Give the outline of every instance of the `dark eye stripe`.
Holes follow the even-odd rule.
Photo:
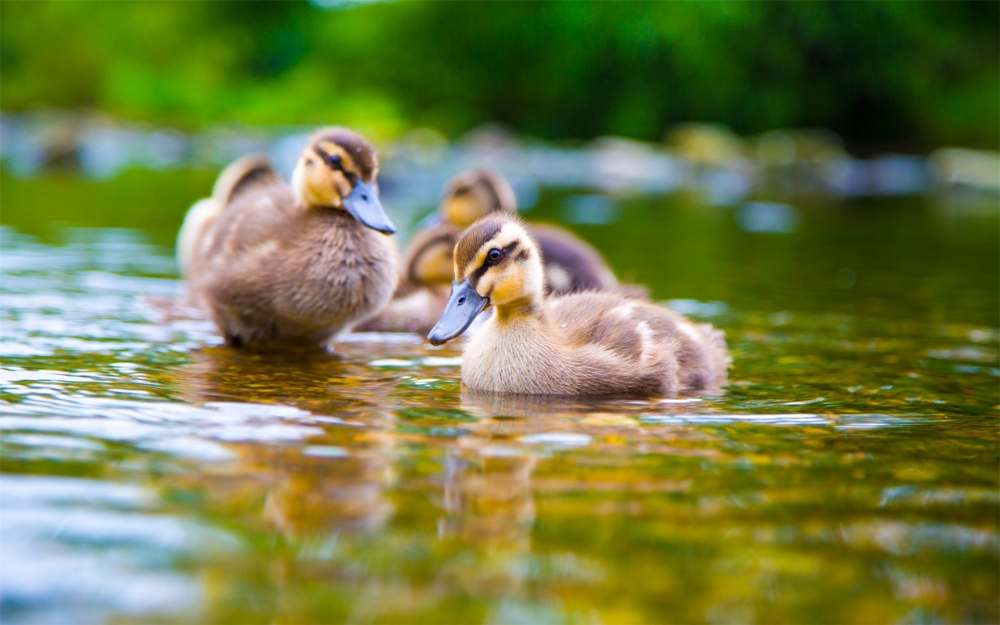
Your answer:
[[[475,270],[470,276],[470,282],[475,286],[480,278],[484,275],[489,268],[501,264],[511,253],[517,249],[519,245],[519,241],[515,241],[500,249],[501,255],[499,260],[495,261],[490,261],[487,254],[487,258],[482,265]]]
[[[324,161],[331,169],[339,170],[346,175],[349,179],[353,179],[354,176],[345,170],[343,164],[342,160],[339,156],[327,154],[322,148],[314,145],[314,150]]]

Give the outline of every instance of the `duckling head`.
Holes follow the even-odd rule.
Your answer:
[[[491,170],[479,168],[462,172],[451,179],[445,187],[444,198],[440,207],[440,214],[444,221],[466,228],[478,219],[494,212],[515,213],[517,209],[515,193],[503,175]]]
[[[381,205],[376,181],[379,165],[376,152],[362,136],[346,129],[333,127],[322,129],[311,136],[297,163],[292,176],[292,185],[300,201],[306,206],[312,208],[331,208],[345,210],[361,223],[380,232],[391,234],[396,230]]]
[[[408,279],[416,284],[429,285],[449,285],[453,279],[453,254],[454,240],[452,232],[448,232],[424,242],[412,254],[407,264],[406,270]]]
[[[488,216],[474,223],[457,242],[454,253],[454,279],[448,303],[441,317],[427,338],[434,345],[442,344],[463,333],[479,313],[494,305],[499,323],[536,312],[543,298],[544,276],[540,252],[520,222],[514,216],[500,213]]]

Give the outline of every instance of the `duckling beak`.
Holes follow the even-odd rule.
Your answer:
[[[471,324],[474,319],[489,303],[488,299],[478,294],[468,279],[460,283],[453,281],[449,300],[440,318],[427,337],[430,343],[434,345],[440,345],[462,334]]]
[[[353,217],[366,226],[389,235],[397,230],[385,212],[379,200],[378,193],[374,185],[358,180],[350,194],[342,200],[343,206]]]

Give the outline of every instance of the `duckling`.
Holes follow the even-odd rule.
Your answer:
[[[202,303],[229,344],[236,346],[266,344],[324,344],[340,331],[370,316],[389,300],[397,284],[397,252],[393,240],[386,236],[396,230],[379,202],[376,180],[379,166],[376,153],[363,137],[344,128],[325,128],[313,134],[294,168],[291,186],[282,181],[263,157],[253,156],[235,162],[222,173],[210,199],[200,201],[190,209],[178,238],[178,260],[195,298]]]
[[[567,293],[588,290],[604,290],[617,286],[617,281],[601,256],[594,248],[566,230],[554,226],[531,224],[526,227],[542,253],[547,293]],[[517,212],[516,197],[510,185],[502,175],[492,170],[480,168],[460,173],[447,184],[440,212],[445,223],[456,225],[463,229],[490,213],[499,212],[513,214]]]
[[[461,172],[446,184],[439,212],[439,222],[417,234],[407,249],[399,287],[391,302],[376,315],[355,329],[366,331],[404,331],[425,334],[433,326],[444,310],[452,277],[452,251],[462,232],[476,220],[494,212],[513,214],[517,212],[516,197],[510,185],[502,175],[494,171],[480,168]],[[551,293],[566,293],[588,290],[607,290],[617,287],[617,281],[599,253],[588,244],[561,228],[544,225],[529,225],[529,229],[541,251],[544,261],[546,292]]]
[[[454,251],[454,279],[446,309],[428,337],[435,346],[459,336],[480,312],[490,306],[496,311],[469,340],[465,350],[461,372],[463,385],[471,390],[530,395],[643,395],[672,396],[683,392],[716,389],[725,383],[730,360],[722,332],[707,324],[695,324],[665,307],[617,293],[592,291],[545,298],[542,257],[539,247],[515,216],[496,213],[478,221],[462,235]]]

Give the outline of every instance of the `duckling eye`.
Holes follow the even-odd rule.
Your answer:
[[[326,165],[332,169],[343,171],[342,161],[340,157],[336,155],[332,155],[327,153],[321,149],[317,147],[315,149],[316,154],[320,156]]]
[[[487,255],[487,259],[492,262],[498,262],[502,256],[501,251],[495,248],[489,251]]]

